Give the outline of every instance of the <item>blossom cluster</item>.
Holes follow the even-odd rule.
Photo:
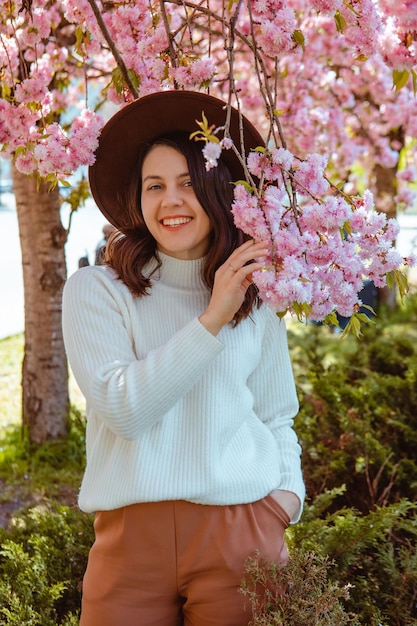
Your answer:
[[[288,150],[277,149],[270,153],[254,152],[248,156],[248,171],[255,177],[264,176],[266,184],[261,194],[257,194],[248,185],[236,184],[232,211],[236,225],[256,240],[269,240],[270,250],[263,269],[254,273],[253,278],[263,300],[279,313],[290,312],[310,321],[324,321],[337,311],[342,316],[350,317],[359,311],[362,304],[359,295],[365,281],[372,281],[377,288],[387,286],[387,276],[407,265],[415,265],[417,258],[402,258],[394,247],[399,230],[398,222],[375,210],[372,193],[368,191],[361,197],[347,198],[337,193],[331,194],[324,173],[325,163],[321,155],[313,154],[299,165]],[[298,189],[296,205],[293,195],[288,193],[289,188]]]
[[[333,13],[322,5],[320,16],[313,16],[306,11],[296,25],[304,34],[307,44],[302,60],[292,51],[278,58],[278,68],[282,78],[277,85],[274,107],[279,111],[281,127],[285,130],[286,145],[298,156],[305,158],[312,152],[319,152],[329,158],[332,170],[340,180],[349,181],[354,192],[356,184],[353,164],[366,171],[376,166],[395,171],[392,188],[398,190],[390,199],[392,205],[397,205],[402,209],[412,206],[417,199],[417,194],[401,175],[402,168],[412,167],[417,163],[412,150],[407,150],[407,141],[412,142],[417,136],[417,101],[411,87],[399,90],[393,89],[393,78],[391,69],[378,52],[367,59],[359,39],[354,47],[350,40],[354,31],[348,26],[343,36],[338,33]],[[258,110],[264,105],[253,95],[256,91],[254,77],[238,80],[243,109],[253,113],[252,119],[259,119]],[[386,33],[384,22],[380,16],[373,14],[374,21],[368,20],[375,30],[374,45]],[[361,54],[361,59],[355,59],[352,52]],[[382,209],[381,199],[376,197],[377,205]],[[267,120],[264,126],[266,136],[269,128]],[[324,2],[319,5],[338,4]],[[268,71],[274,72],[271,64]],[[417,182],[416,178],[407,182]]]
[[[166,89],[206,90],[243,110],[268,140],[267,153],[251,152],[247,162],[248,186],[237,186],[233,211],[237,225],[256,238],[268,238],[272,244],[269,264],[255,278],[264,298],[280,311],[291,310],[312,319],[323,319],[335,308],[344,315],[361,305],[357,296],[365,278],[381,287],[403,261],[395,252],[396,223],[374,210],[371,192],[359,195],[359,189],[375,179],[375,170],[382,170],[391,177],[393,193],[382,197],[376,185],[373,189],[376,206],[393,213],[416,202],[417,158],[410,147],[417,139],[417,102],[412,85],[417,83],[417,19],[413,0],[245,0],[241,3],[216,1],[178,3],[167,0],[121,0],[116,3],[99,0],[33,0],[24,4],[0,0],[0,142],[3,156],[14,160],[16,167],[25,174],[36,173],[45,179],[66,178],[80,166],[92,164],[102,122],[112,110],[148,93]],[[223,149],[233,149],[227,136],[203,147],[207,170],[215,166]],[[337,193],[328,180],[342,181],[344,193]],[[251,176],[263,181],[259,188],[253,187]],[[94,110],[103,106],[103,120]]]
[[[14,155],[16,168],[21,172],[28,175],[36,172],[42,177],[47,178],[52,174],[58,179],[64,179],[81,165],[88,165],[94,162],[94,153],[98,144],[98,138],[102,123],[102,118],[88,109],[84,109],[72,119],[71,132],[67,133],[58,122],[53,122],[40,126],[39,121],[40,115],[35,111],[31,111],[25,106],[14,106],[4,100],[0,100],[0,142],[6,146],[2,153],[5,157]]]
[[[412,69],[416,67],[417,63],[417,15],[416,6],[414,0],[403,0],[399,3],[394,0],[380,0],[380,8],[384,15],[385,26],[379,38],[379,42],[382,55],[386,63],[394,69]]]
[[[276,108],[282,110],[282,123],[292,131],[287,135],[291,149],[302,157],[330,146],[335,152],[332,161],[342,173],[355,160],[376,162],[391,168],[400,151],[389,139],[391,129],[401,125],[411,137],[417,136],[416,109],[407,89],[394,101],[387,68],[412,69],[415,65],[416,21],[411,0],[396,3],[392,0],[308,0],[247,0],[240,4],[237,24],[241,37],[254,38],[257,46],[244,48],[241,38],[233,64],[237,90],[245,110],[252,111],[261,126],[266,119],[261,91],[263,86],[256,83],[256,75],[246,69],[253,66],[253,50],[258,52],[268,72],[277,60],[283,80],[278,81]],[[1,0],[0,38],[0,64],[2,68],[2,99],[14,107],[13,113],[7,106],[2,112],[3,133],[0,138],[5,156],[16,159],[17,167],[26,172],[39,168],[41,175],[55,174],[61,177],[71,173],[70,168],[91,163],[96,138],[93,131],[84,137],[90,147],[83,149],[58,119],[75,101],[74,81],[94,81],[104,87],[105,98],[119,105],[135,98],[116,69],[115,60],[89,0],[54,0],[46,5],[42,0],[33,0],[22,11],[17,4]],[[96,0],[104,25],[137,89],[137,96],[167,88],[199,89],[210,86],[213,94],[225,96],[229,67],[223,37],[236,6],[233,2],[227,7],[218,0],[209,0],[205,9],[196,4],[192,12],[175,3],[140,0],[101,4]],[[414,200],[410,188],[399,180],[398,202],[405,206]],[[360,102],[365,88],[374,91],[362,106]],[[370,58],[359,70],[355,57]],[[35,156],[34,147],[38,142],[41,155]],[[58,168],[59,154],[64,161]]]

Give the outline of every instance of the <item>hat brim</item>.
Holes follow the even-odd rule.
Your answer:
[[[201,121],[203,112],[210,125],[221,126],[225,124],[227,115],[226,104],[221,100],[203,93],[186,91],[164,91],[151,94],[138,99],[119,110],[104,126],[99,137],[99,144],[95,153],[96,161],[89,169],[89,181],[92,195],[99,208],[109,222],[117,228],[123,227],[123,207],[120,200],[126,187],[130,182],[140,151],[144,145],[159,136],[176,131],[193,132],[199,129],[196,120]],[[231,108],[230,135],[238,150],[241,144],[240,125],[242,125],[246,156],[251,149],[264,144],[262,137],[251,123],[234,108]],[[241,163],[232,150],[223,150],[221,158],[229,167],[233,180],[245,179]]]

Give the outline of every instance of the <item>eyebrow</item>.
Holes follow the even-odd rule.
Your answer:
[[[143,183],[150,180],[159,180],[163,179],[163,176],[155,175],[148,175],[143,179]],[[185,178],[190,176],[189,172],[186,172],[179,175],[178,175],[177,179]]]

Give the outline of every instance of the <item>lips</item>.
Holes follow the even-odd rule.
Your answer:
[[[167,218],[163,218],[160,223],[164,226],[171,227],[176,227],[181,226],[188,223],[192,221],[192,217],[171,217]]]

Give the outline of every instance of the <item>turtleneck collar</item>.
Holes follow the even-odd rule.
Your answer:
[[[203,264],[204,258],[193,260],[184,260],[169,256],[161,252],[157,252],[163,265],[151,276],[152,283],[157,281],[161,284],[165,284],[178,289],[193,289],[197,290],[206,289],[201,276],[201,269]],[[153,267],[155,266],[155,261],[152,261],[150,265]]]

